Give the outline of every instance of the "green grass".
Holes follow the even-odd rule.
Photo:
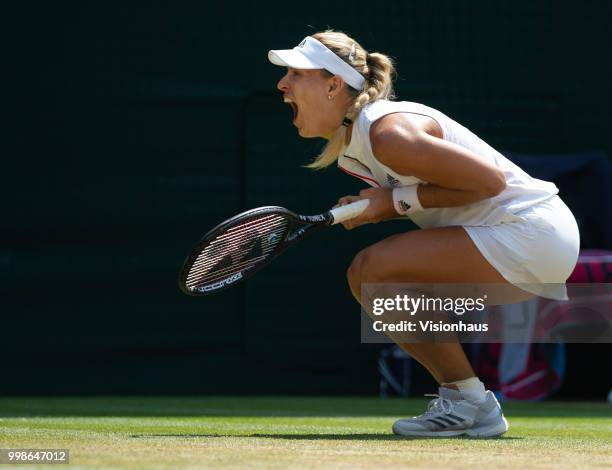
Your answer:
[[[463,438],[427,439],[408,439],[392,436],[390,427],[394,419],[422,413],[426,404],[426,399],[318,398],[0,398],[0,448],[70,448],[70,466],[18,465],[18,469],[64,468],[87,469],[319,469],[479,468],[508,469],[612,468],[612,407],[606,404],[545,402],[541,403],[510,403],[503,406],[512,428],[503,438],[480,440]]]

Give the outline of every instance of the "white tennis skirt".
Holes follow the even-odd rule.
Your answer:
[[[561,300],[567,299],[565,283],[575,267],[578,257],[580,242],[578,227],[575,218],[569,209],[557,195],[550,199],[513,215],[508,222],[492,226],[467,226],[463,227],[486,259],[506,280],[522,289],[543,297]]]

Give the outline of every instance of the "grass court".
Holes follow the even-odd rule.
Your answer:
[[[540,403],[506,403],[503,408],[510,423],[510,431],[501,438],[482,440],[463,438],[410,439],[394,436],[389,429],[394,419],[423,413],[427,399],[388,399],[343,397],[321,398],[253,397],[219,398],[210,397],[42,398],[5,398],[0,398],[0,448],[64,448],[70,451],[70,465],[0,465],[0,468],[35,469],[237,469],[418,469],[422,468],[459,469],[490,468],[497,469],[597,469],[612,468],[612,406],[605,403],[544,402]]]

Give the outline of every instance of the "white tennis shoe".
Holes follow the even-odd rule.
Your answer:
[[[398,435],[413,437],[447,437],[465,435],[472,437],[494,437],[504,434],[508,429],[508,423],[503,415],[500,405],[492,391],[486,391],[486,398],[483,402],[476,404],[469,402],[457,391],[441,387],[439,391],[440,395],[427,395],[437,397],[429,403],[427,411],[420,416],[396,421],[393,425],[393,432]]]

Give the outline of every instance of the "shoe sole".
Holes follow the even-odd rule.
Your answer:
[[[502,420],[493,426],[477,427],[466,430],[466,434],[471,437],[480,438],[497,437],[503,434],[508,431],[509,427],[506,419],[502,415]]]
[[[465,435],[475,438],[488,438],[501,436],[503,434],[508,431],[509,427],[506,419],[502,415],[502,420],[494,425],[492,426],[484,426],[460,430],[438,431],[403,431],[394,424],[392,429],[394,434],[406,437],[455,437]]]

